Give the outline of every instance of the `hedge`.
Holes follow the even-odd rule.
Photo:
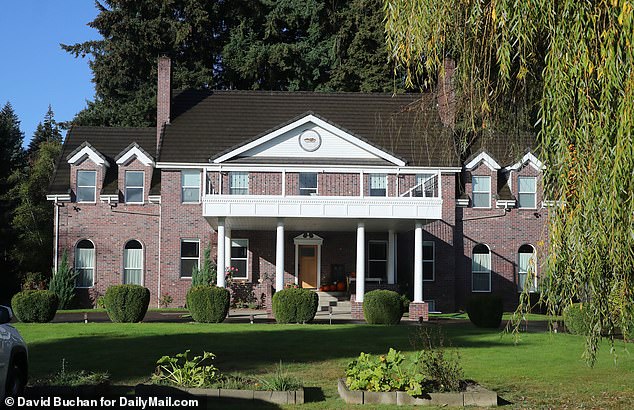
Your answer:
[[[319,302],[317,293],[306,289],[298,288],[288,288],[275,293],[272,298],[272,310],[277,323],[307,323],[313,320],[316,314]]]
[[[55,293],[48,290],[25,290],[14,295],[11,301],[11,304],[16,317],[22,322],[30,323],[31,322],[43,323],[50,322],[54,317],[58,307],[59,299]]]
[[[229,310],[230,298],[230,291],[224,288],[208,285],[202,285],[191,287],[187,294],[187,306],[193,318],[196,322],[207,323],[220,323],[226,318]]]
[[[498,328],[502,322],[503,308],[503,301],[501,297],[494,295],[474,295],[468,300],[466,309],[470,320],[475,326],[485,328]]]
[[[399,323],[404,311],[404,301],[400,295],[396,292],[388,290],[374,290],[364,294],[363,309],[365,320],[370,324],[381,324],[394,325]]]
[[[105,293],[104,300],[107,314],[112,322],[131,323],[140,322],[144,317],[148,309],[150,298],[150,290],[140,285],[128,284],[110,286]]]
[[[589,304],[576,303],[566,307],[563,311],[564,324],[568,332],[573,334],[586,336],[589,335],[591,328],[590,329],[589,308]]]

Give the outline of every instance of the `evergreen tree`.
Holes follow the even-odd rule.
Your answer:
[[[208,245],[205,249],[203,255],[203,263],[201,268],[194,267],[192,274],[192,280],[191,287],[200,286],[215,285],[217,278],[217,269],[216,264],[211,257],[211,245]]]
[[[8,101],[0,112],[0,302],[8,300],[13,292],[17,290],[17,271],[10,259],[11,253],[15,243],[15,234],[11,225],[13,211],[16,201],[9,193],[14,183],[9,178],[14,172],[23,168],[25,156],[22,146],[23,134],[19,129],[20,122],[11,105]]]
[[[45,141],[50,142],[55,142],[62,143],[62,135],[58,125],[54,118],[54,113],[51,106],[49,105],[43,121],[39,123],[29,144],[26,153],[29,159],[32,160],[34,155],[38,150],[41,143]]]
[[[72,307],[75,296],[75,286],[78,273],[71,268],[68,261],[68,255],[66,251],[64,251],[59,265],[57,271],[52,270],[52,275],[49,286],[49,290],[55,293],[59,299],[58,309],[68,309]]]

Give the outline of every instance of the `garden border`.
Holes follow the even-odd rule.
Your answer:
[[[481,386],[470,387],[467,391],[463,392],[447,393],[428,393],[429,398],[416,398],[411,396],[405,392],[400,391],[394,392],[386,392],[352,391],[346,386],[345,379],[338,379],[338,391],[341,398],[348,404],[391,404],[401,405],[444,406],[461,407],[468,406],[491,407],[497,406],[498,398],[497,393],[486,389]]]
[[[279,404],[304,404],[304,388],[298,390],[290,391],[273,391],[251,390],[227,389],[189,388],[180,387],[169,385],[164,385],[140,384],[135,387],[135,394],[138,396],[153,396],[160,395],[166,388],[178,390],[186,394],[211,398],[238,399],[251,400],[258,400],[270,403]]]

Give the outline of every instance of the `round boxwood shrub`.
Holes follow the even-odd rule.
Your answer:
[[[476,327],[489,328],[498,328],[502,322],[503,308],[503,301],[501,297],[494,295],[474,295],[468,300],[466,308],[470,320]]]
[[[50,322],[54,317],[58,307],[59,299],[55,293],[48,290],[25,290],[14,295],[11,301],[12,308],[19,321],[28,323],[32,322],[43,323]]]
[[[566,307],[563,311],[564,324],[568,332],[574,334],[587,336],[590,332],[589,305],[587,304],[575,303]]]
[[[131,323],[136,323],[142,321],[148,309],[150,298],[150,290],[140,285],[128,284],[110,286],[105,293],[104,300],[107,314],[112,322]]]
[[[404,302],[400,295],[396,292],[388,290],[375,290],[369,292],[364,295],[363,309],[365,320],[370,324],[381,324],[394,325],[399,323],[404,311]]]
[[[230,300],[230,293],[227,289],[219,287],[206,285],[196,286],[190,288],[187,294],[187,306],[193,318],[196,322],[207,323],[220,323],[226,318],[229,310]]]
[[[307,323],[313,320],[316,314],[319,302],[319,298],[316,292],[300,288],[288,288],[280,291],[274,294],[272,300],[272,305],[273,313],[277,323]]]

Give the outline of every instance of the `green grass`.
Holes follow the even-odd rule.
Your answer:
[[[101,308],[83,308],[81,309],[75,309],[57,310],[57,313],[67,314],[70,313],[92,313],[101,312],[105,313],[107,309]],[[188,313],[188,310],[184,308],[150,308],[147,310],[151,312],[174,313]]]
[[[215,364],[222,372],[239,372],[265,378],[274,375],[280,359],[291,375],[298,377],[307,388],[307,399],[313,401],[301,407],[308,409],[338,409],[346,406],[337,395],[336,380],[343,375],[346,364],[361,352],[385,353],[390,346],[410,354],[414,349],[410,341],[417,331],[417,326],[320,325],[154,323],[126,324],[100,323],[78,324],[68,323],[26,324],[18,323],[17,327],[29,344],[31,379],[42,378],[59,370],[62,357],[71,369],[109,373],[113,384],[133,384],[149,379],[159,357],[178,353],[190,348],[195,355],[205,350],[218,355]],[[616,364],[608,343],[602,344],[595,368],[589,368],[582,358],[584,339],[578,336],[531,331],[522,335],[518,345],[512,335],[502,335],[499,331],[478,329],[466,322],[452,321],[443,326],[447,341],[459,349],[466,377],[496,391],[515,408],[554,407],[627,408],[634,400],[634,357],[625,352],[622,341],[615,346],[618,357]],[[234,403],[235,408],[248,408],[248,403]],[[230,408],[229,402],[221,408]]]
[[[467,320],[469,319],[467,313],[432,313],[428,315],[432,319],[456,319]],[[556,316],[552,317],[547,315],[541,314],[530,313],[525,315],[525,319],[529,321],[541,321],[560,320],[564,319],[560,316]],[[505,312],[503,315],[503,321],[507,321],[510,320],[514,313],[512,312]]]

